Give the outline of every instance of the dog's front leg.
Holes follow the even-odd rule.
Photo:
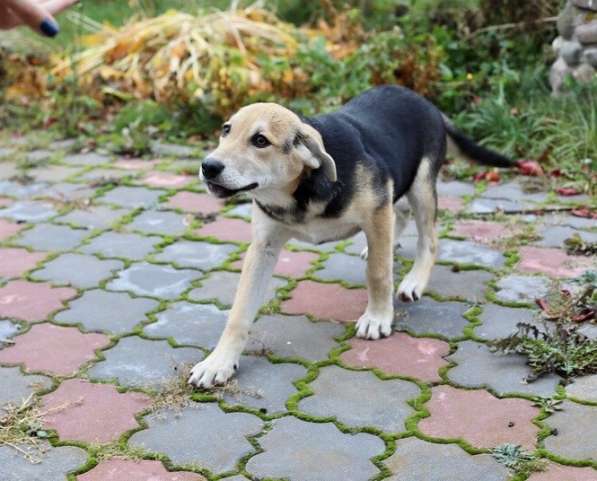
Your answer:
[[[391,335],[393,316],[393,268],[394,216],[393,205],[388,201],[385,205],[377,209],[363,227],[367,240],[368,248],[367,269],[368,291],[368,303],[366,311],[357,322],[357,336],[368,339],[376,339]]]

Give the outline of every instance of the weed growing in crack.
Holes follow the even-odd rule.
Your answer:
[[[531,453],[527,452],[519,445],[515,445],[506,443],[496,447],[490,452],[496,461],[510,469],[518,475],[527,476],[534,472],[543,471],[546,466],[546,461],[539,459]]]

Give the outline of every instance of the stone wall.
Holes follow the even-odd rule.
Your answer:
[[[553,43],[553,47],[558,57],[551,70],[550,81],[554,93],[559,93],[567,75],[572,75],[578,82],[590,82],[595,75],[597,67],[597,0],[568,0],[564,9],[561,13],[557,24],[559,35]]]

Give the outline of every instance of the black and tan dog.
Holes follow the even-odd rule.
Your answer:
[[[455,129],[436,107],[413,92],[396,86],[382,86],[363,93],[336,112],[311,118],[302,118],[278,104],[258,103],[242,108],[223,126],[219,146],[202,163],[202,176],[212,194],[222,198],[249,190],[253,198],[252,241],[244,262],[239,286],[227,324],[217,346],[209,356],[193,368],[189,382],[202,388],[226,382],[238,367],[239,359],[247,340],[250,327],[262,302],[281,248],[291,238],[317,243],[347,238],[362,230],[366,236],[368,247],[363,255],[367,257],[368,307],[357,323],[357,336],[376,340],[391,333],[394,312],[393,295],[393,247],[408,218],[408,203],[412,208],[418,232],[417,254],[412,268],[399,285],[398,294],[403,301],[416,301],[421,297],[429,279],[435,259],[437,244],[435,226],[437,208],[436,179],[449,143],[455,145],[461,154],[482,164],[509,168],[514,164],[508,159],[476,144]]]

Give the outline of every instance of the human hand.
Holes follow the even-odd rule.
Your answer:
[[[62,11],[78,1],[79,0],[0,0],[0,29],[10,29],[22,25],[27,25],[35,31],[49,37],[53,37],[57,35],[59,31],[59,27],[53,15]]]

